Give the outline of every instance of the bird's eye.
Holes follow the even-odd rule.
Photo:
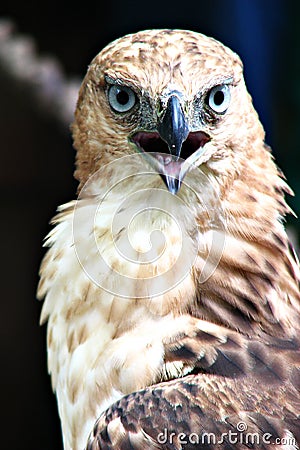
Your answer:
[[[134,92],[129,87],[123,86],[113,85],[109,88],[108,95],[108,99],[109,103],[113,110],[120,113],[127,112],[132,109],[136,102],[136,96]]]
[[[230,89],[228,85],[218,85],[211,89],[209,93],[207,98],[207,102],[210,108],[215,112],[219,114],[221,114],[225,113],[228,108],[230,101],[231,96],[230,93]]]

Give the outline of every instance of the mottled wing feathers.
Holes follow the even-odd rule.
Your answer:
[[[263,335],[260,340],[250,340],[238,334],[216,326],[209,331],[199,330],[175,337],[165,344],[165,362],[167,367],[181,363],[181,370],[189,370],[194,374],[155,385],[125,397],[110,407],[98,420],[90,437],[87,450],[162,449],[166,450],[193,449],[245,449],[249,447],[254,449],[283,448],[296,449],[300,438],[300,361],[299,342],[296,338],[282,339]],[[279,445],[290,442],[290,447]]]
[[[260,384],[256,379],[239,380],[225,379],[221,377],[197,375],[156,385],[125,397],[113,405],[99,418],[89,439],[87,450],[106,450],[153,449],[157,448],[166,450],[211,449],[228,450],[252,448],[257,449],[282,448],[297,449],[296,441],[300,439],[300,419],[298,413],[300,406],[300,401],[294,388],[288,385],[276,391],[269,385],[264,386],[264,396],[258,401],[254,394]],[[289,441],[290,446],[279,446]],[[286,406],[280,406],[284,397]]]
[[[300,381],[300,346],[298,338],[281,339],[262,334],[258,339],[249,339],[243,335],[231,332],[224,328],[215,326],[214,334],[200,330],[196,331],[194,336],[184,335],[175,341],[165,344],[165,360],[167,364],[181,362],[193,371],[208,373],[233,378],[247,376],[254,376],[263,383],[281,383],[293,378],[294,382],[298,379],[297,386]]]

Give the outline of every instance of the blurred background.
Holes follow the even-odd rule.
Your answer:
[[[2,448],[41,450],[60,450],[62,446],[55,397],[52,393],[46,367],[45,328],[38,325],[41,305],[35,298],[39,264],[43,255],[42,240],[51,227],[47,224],[59,205],[75,197],[76,185],[72,175],[74,168],[74,152],[69,131],[77,88],[92,58],[110,41],[125,34],[148,28],[183,28],[195,30],[217,38],[240,54],[244,63],[246,82],[266,131],[266,142],[271,145],[278,164],[283,170],[298,197],[287,199],[297,213],[300,209],[299,147],[300,121],[300,51],[300,3],[292,0],[221,0],[167,1],[155,0],[145,3],[127,0],[70,3],[61,1],[27,2],[2,0],[0,7],[0,116],[1,156],[0,183],[2,196],[0,230],[2,254],[1,263],[1,311],[0,315],[1,379]],[[295,219],[289,218],[289,227],[297,244],[299,228]]]

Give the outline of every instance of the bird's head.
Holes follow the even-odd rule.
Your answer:
[[[186,175],[203,164],[210,163],[213,169],[226,177],[237,169],[240,156],[247,160],[247,152],[258,142],[260,147],[264,137],[264,132],[258,121],[243,79],[241,62],[238,56],[219,42],[198,33],[176,30],[149,30],[126,36],[113,42],[101,51],[92,62],[81,87],[73,128],[74,141],[77,152],[77,166],[76,175],[82,186],[93,173],[106,164],[125,155],[139,153],[159,175],[158,180],[163,179],[169,191],[177,194]]]

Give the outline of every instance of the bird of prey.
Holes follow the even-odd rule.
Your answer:
[[[244,82],[242,64],[238,56],[216,40],[191,31],[162,29],[143,31],[120,38],[107,46],[93,60],[82,83],[72,128],[77,155],[75,176],[79,182],[78,198],[60,207],[46,244],[49,248],[42,263],[38,297],[44,300],[40,322],[47,322],[48,365],[57,399],[65,450],[186,449],[297,449],[300,445],[300,426],[299,267],[284,227],[284,217],[290,210],[283,196],[291,191],[273,160],[270,148],[264,142],[264,131]]]

